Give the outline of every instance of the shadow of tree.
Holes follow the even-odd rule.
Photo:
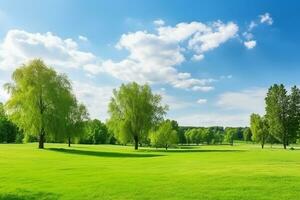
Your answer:
[[[101,157],[107,157],[130,158],[130,157],[134,158],[151,157],[156,157],[161,156],[163,155],[151,154],[132,153],[128,153],[110,152],[93,151],[83,150],[72,149],[58,148],[48,148],[44,150],[47,150],[54,151],[63,153],[79,155],[83,155]]]
[[[57,200],[59,199],[59,195],[52,193],[40,192],[36,193],[27,191],[26,192],[22,191],[18,191],[15,193],[0,194],[0,200]]]
[[[214,149],[216,150],[212,149],[213,150],[205,149],[167,149],[169,150],[161,149],[142,149],[138,151],[145,152],[162,152],[179,153],[195,153],[199,152],[214,153],[220,152],[221,153],[226,152],[230,153],[237,152],[244,152],[247,150],[220,150]]]

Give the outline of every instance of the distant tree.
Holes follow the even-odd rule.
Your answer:
[[[16,126],[16,125],[11,122],[5,112],[3,104],[0,101],[0,143],[20,143],[20,138],[22,143],[22,139],[21,137],[22,135]]]
[[[243,137],[244,141],[249,142],[247,141],[251,141],[252,135],[251,129],[249,128],[245,128],[243,131]]]
[[[178,137],[175,129],[173,129],[172,124],[170,121],[165,121],[163,122],[162,122],[157,131],[155,131],[151,132],[150,136],[151,144],[155,146],[156,147],[163,147],[167,150],[171,145],[174,145],[178,143]]]
[[[44,144],[46,136],[54,136],[60,133],[64,128],[64,124],[66,116],[70,107],[65,100],[69,95],[71,91],[71,85],[66,76],[57,74],[53,69],[48,67],[40,60],[36,59],[19,68],[14,71],[12,77],[13,83],[9,83],[5,84],[6,90],[10,93],[10,97],[5,106],[10,119],[26,134],[32,134],[38,136],[39,142],[38,148],[44,148]]]
[[[288,116],[287,120],[288,126],[287,124],[288,139],[287,144],[291,143],[295,143],[297,139],[298,133],[299,135],[300,125],[300,90],[295,86],[291,88],[291,92],[289,96],[288,94],[288,105],[287,110]]]
[[[268,127],[266,119],[257,114],[252,114],[250,118],[250,125],[251,131],[253,135],[252,136],[253,141],[258,142],[260,143],[262,148],[264,148],[264,145],[267,140],[269,134]]]
[[[85,133],[81,138],[80,143],[97,144],[112,144],[114,143],[114,139],[112,133],[110,133],[105,123],[103,123],[99,120],[97,119],[93,119],[95,120],[90,120],[86,122],[85,127]]]
[[[85,121],[89,120],[88,119],[88,113],[86,107],[82,104],[78,103],[75,97],[72,98],[71,106],[70,110],[65,119],[65,131],[67,138],[69,148],[71,145],[71,139],[76,137],[78,138],[84,134],[85,126]]]
[[[230,127],[226,127],[225,130],[225,141],[227,141],[232,147],[235,137],[236,133],[236,129]]]
[[[134,82],[127,84],[122,84],[119,90],[113,90],[113,96],[109,105],[109,110],[110,118],[108,124],[111,130],[116,134],[116,138],[120,139],[121,138],[126,140],[129,139],[134,142],[135,146],[134,148],[138,149],[139,142],[145,138],[147,138],[149,130],[159,122],[162,121],[163,117],[166,113],[167,107],[161,105],[161,96],[153,94],[150,87],[147,85],[139,85]]]
[[[288,99],[287,92],[283,85],[279,85],[275,84],[269,88],[267,95],[265,99],[266,103],[266,119],[269,126],[270,134],[272,134],[274,137],[282,142],[285,150],[289,140],[288,123],[288,110],[285,108],[288,108]]]

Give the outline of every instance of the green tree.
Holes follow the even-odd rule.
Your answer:
[[[78,103],[75,97],[74,97],[70,99],[72,99],[70,110],[68,114],[67,113],[67,117],[65,120],[65,131],[67,138],[69,148],[71,145],[71,139],[76,137],[78,138],[84,134],[85,126],[85,121],[88,120],[88,113],[86,107],[82,104]]]
[[[25,65],[24,65],[14,71],[12,75],[13,83],[9,83],[5,84],[5,88],[10,94],[10,99],[7,101],[5,106],[11,120],[27,135],[32,134],[38,136],[39,142],[38,148],[44,148],[44,144],[46,136],[56,136],[64,130],[65,124],[64,126],[65,119],[70,107],[66,102],[70,102],[66,99],[70,98],[71,85],[66,76],[58,74],[51,68],[47,67],[42,60],[37,59],[32,61]]]
[[[250,118],[250,128],[253,135],[252,136],[253,141],[258,142],[260,143],[262,148],[264,148],[264,145],[268,138],[269,133],[268,128],[267,122],[266,119],[257,114],[252,114]]]
[[[169,120],[162,122],[157,131],[152,131],[150,135],[151,144],[155,146],[156,147],[163,147],[167,150],[171,145],[174,145],[178,143],[178,138],[176,130],[173,127],[171,121],[167,121]]]
[[[18,129],[15,124],[11,122],[8,118],[7,114],[5,112],[4,108],[3,103],[0,102],[0,143],[18,143],[22,142],[22,134]]]
[[[299,132],[300,126],[300,90],[295,86],[291,88],[291,92],[289,96],[288,97],[288,105],[287,109],[288,115],[288,123],[287,127],[288,137],[288,144],[291,143],[295,143]]]
[[[266,119],[269,126],[269,130],[272,135],[277,139],[283,143],[284,148],[285,150],[289,140],[288,123],[288,99],[287,92],[283,85],[279,85],[275,84],[269,88],[267,95],[265,99],[266,103]]]
[[[246,127],[243,131],[243,138],[245,142],[251,141],[252,135],[251,129],[247,127],[247,129]]]
[[[95,120],[90,120],[86,122],[85,129],[85,133],[83,137],[81,138],[80,143],[97,144],[109,144],[114,143],[114,139],[112,135],[109,131],[105,123],[103,123],[99,120],[97,119],[93,119]]]
[[[226,127],[225,130],[225,141],[227,141],[232,147],[233,145],[233,143],[236,135],[236,131],[235,129],[230,127]]]
[[[167,106],[161,106],[161,96],[153,94],[150,87],[147,85],[139,85],[135,82],[127,84],[122,84],[119,90],[114,90],[108,110],[110,117],[108,124],[113,131],[118,139],[122,138],[129,139],[134,142],[135,146],[134,148],[138,149],[138,143],[148,137],[148,133],[150,129],[161,121],[167,110]]]

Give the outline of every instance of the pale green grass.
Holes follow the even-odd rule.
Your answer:
[[[94,146],[90,145],[74,145],[69,149],[66,144],[46,144],[46,150],[36,149],[37,144],[0,144],[0,199],[81,199],[143,199],[147,200],[154,199],[161,199],[165,200],[173,199],[236,200],[281,200],[300,199],[300,150],[269,149],[260,150],[259,146],[241,144],[234,146],[210,146],[188,147],[184,149],[172,150],[168,152],[145,148],[136,152],[130,147],[103,145]]]

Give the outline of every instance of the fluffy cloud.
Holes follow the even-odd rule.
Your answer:
[[[273,24],[273,20],[268,12],[264,14],[258,16],[258,20],[253,21],[252,20],[248,26],[247,31],[242,34],[245,39],[244,43],[243,41],[244,46],[248,49],[253,49],[256,45],[256,40],[252,39],[254,38],[253,32],[252,34],[253,29],[260,25],[261,24],[265,23],[266,24],[271,25]]]
[[[249,41],[245,41],[244,44],[247,49],[253,49],[256,45],[256,41],[255,40],[251,40]]]
[[[110,99],[111,98],[114,87],[108,86],[104,86],[100,87],[92,84],[79,82],[73,82],[73,88],[76,95],[78,99],[86,105],[89,112],[91,118],[98,118],[104,121],[107,117],[107,110]]]
[[[169,84],[176,88],[186,89],[196,91],[209,91],[213,89],[212,83],[211,79],[201,79],[191,77],[191,74],[184,72],[180,72],[175,68],[187,60],[185,53],[188,49],[193,55],[192,60],[200,60],[204,58],[204,53],[218,47],[223,43],[236,36],[238,30],[238,26],[232,22],[224,23],[218,21],[209,25],[198,22],[184,23],[180,23],[175,26],[164,26],[161,22],[156,33],[150,33],[146,31],[139,31],[131,33],[123,34],[116,46],[120,50],[125,50],[129,53],[127,57],[120,61],[106,60],[98,67],[98,71],[104,71],[110,74],[116,78],[125,81],[136,81],[142,83],[148,83],[152,84],[156,83]],[[91,71],[97,71],[96,69]]]
[[[57,67],[78,68],[90,63],[95,63],[96,59],[96,56],[89,52],[80,51],[78,45],[74,40],[70,39],[62,39],[55,35],[50,32],[44,33],[31,33],[21,30],[9,30],[4,39],[2,44],[0,44],[0,69],[4,70],[8,70],[13,69],[23,63],[31,59],[36,58],[41,58],[47,63],[53,66]]]
[[[166,24],[165,23],[162,19],[157,19],[159,20],[155,20],[154,23],[153,21],[154,25],[158,26],[162,26]]]
[[[198,99],[197,102],[199,104],[203,104],[207,103],[207,99]]]
[[[254,113],[263,114],[265,105],[264,99],[266,95],[267,90],[264,88],[255,88],[253,89],[245,90],[238,92],[227,92],[220,95],[217,104],[219,106],[226,110],[230,110],[247,112],[249,114]]]
[[[78,37],[79,40],[86,42],[88,41],[88,38],[84,36],[80,35]]]
[[[273,20],[270,14],[269,13],[265,13],[265,14],[259,16],[260,20],[260,23],[265,23],[269,25],[272,25],[273,24]]]

